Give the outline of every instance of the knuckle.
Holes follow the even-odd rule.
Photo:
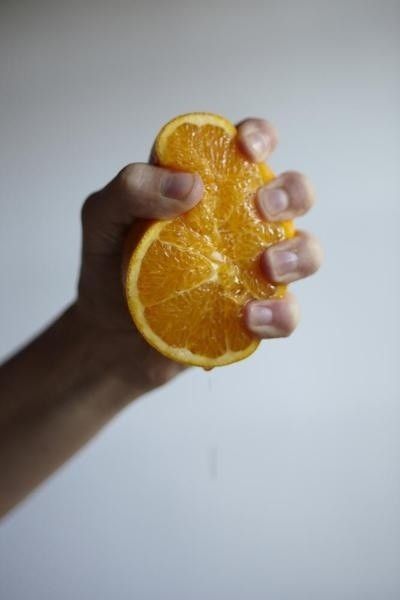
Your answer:
[[[321,252],[317,251],[313,250],[315,251],[311,254],[309,273],[312,274],[319,270],[322,264],[322,257]]]
[[[143,183],[145,176],[145,170],[147,165],[140,163],[132,163],[125,166],[120,172],[117,177],[118,182],[118,186],[122,193],[131,193],[141,187]]]
[[[265,131],[267,131],[271,139],[272,145],[274,147],[278,144],[279,140],[279,134],[276,127],[269,121],[264,119],[260,120],[263,127]]]
[[[286,325],[281,331],[281,335],[280,337],[286,338],[290,336],[294,331],[295,327],[294,325],[292,326]]]
[[[307,210],[311,208],[315,203],[316,196],[314,188],[309,178],[303,175],[302,183],[303,195],[303,205]]]
[[[292,302],[287,304],[284,316],[282,323],[282,337],[289,337],[295,330],[298,324],[299,318],[299,312],[297,304]]]
[[[306,211],[312,207],[315,201],[315,192],[312,184],[308,177],[302,173],[297,171],[289,171],[284,174],[284,184],[292,200],[293,205],[297,210]]]
[[[80,214],[82,227],[85,229],[90,223],[93,217],[93,212],[96,194],[91,194],[85,201],[82,206]]]
[[[302,244],[301,251],[304,257],[304,266],[303,268],[304,274],[312,274],[316,272],[320,267],[322,263],[323,259],[323,252],[322,247],[318,239],[314,235],[307,233],[302,233]]]
[[[252,131],[260,127],[260,123],[262,120],[256,117],[250,116],[244,119],[237,124],[237,128],[238,128],[240,132],[244,133],[250,130]]]
[[[288,186],[298,186],[300,181],[301,182],[302,182],[305,175],[302,173],[298,171],[294,170],[288,170],[283,173],[282,176],[287,187]]]

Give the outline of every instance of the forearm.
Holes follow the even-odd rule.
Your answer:
[[[74,304],[42,334],[0,368],[0,515],[4,514],[61,465],[86,442],[130,400],[146,391],[139,374],[134,374],[134,348],[129,348],[132,352],[132,371],[128,376],[118,368],[119,356],[113,353],[113,342],[106,332],[100,333],[81,322]]]

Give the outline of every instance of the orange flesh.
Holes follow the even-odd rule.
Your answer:
[[[150,226],[132,256],[129,264],[126,285],[128,304],[136,324],[146,339],[161,352],[177,361],[209,367],[240,360],[255,350],[259,342],[246,328],[243,321],[243,306],[251,299],[282,298],[286,287],[266,281],[260,269],[259,258],[261,250],[294,234],[291,223],[267,223],[260,218],[254,203],[256,189],[275,177],[266,165],[255,164],[247,159],[237,146],[234,127],[220,117],[222,123],[198,124],[194,122],[183,122],[166,135],[162,130],[155,143],[157,164],[177,170],[197,172],[202,178],[206,192],[199,204],[187,213],[171,221],[160,222]]]

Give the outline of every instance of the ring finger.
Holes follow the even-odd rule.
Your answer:
[[[262,271],[270,281],[287,284],[311,275],[318,270],[321,264],[323,255],[322,249],[318,240],[313,235],[299,230],[293,238],[274,244],[262,253],[260,258]]]

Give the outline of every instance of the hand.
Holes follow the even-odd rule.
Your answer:
[[[136,386],[139,376],[145,390],[165,383],[185,367],[168,359],[149,346],[134,326],[126,305],[121,276],[122,247],[125,236],[134,219],[139,218],[170,219],[189,210],[203,197],[203,186],[199,175],[176,173],[167,169],[143,163],[135,163],[127,166],[103,189],[91,195],[82,208],[83,246],[77,310],[82,325],[90,327],[100,341],[106,339],[120,377]],[[262,255],[262,265],[269,280],[286,283],[308,276],[319,267],[322,253],[319,244],[310,234],[299,232],[294,238],[272,246]],[[314,195],[311,185],[303,175],[295,172],[286,172],[268,185],[262,187],[257,191],[256,202],[261,216],[269,220],[287,220],[304,214],[314,203]],[[253,301],[246,306],[245,317],[247,327],[260,338],[288,336],[297,325],[299,312],[294,295],[288,294],[283,300]],[[277,144],[277,136],[274,128],[266,121],[259,119],[248,119],[238,124],[238,142],[250,160],[261,162],[269,156]]]
[[[87,198],[82,211],[83,239],[78,299],[43,332],[0,367],[0,471],[2,475],[2,492],[0,500],[0,517],[12,508],[94,436],[111,418],[135,398],[170,379],[185,367],[166,358],[151,347],[134,327],[125,302],[121,273],[122,252],[125,235],[135,218],[168,219],[190,210],[203,196],[203,185],[199,176],[188,173],[178,173],[149,164],[127,165],[105,188]],[[317,269],[321,260],[321,250],[316,239],[303,232],[266,250],[261,259],[267,278],[274,281],[288,283],[309,275]],[[306,212],[313,203],[312,187],[302,175],[289,171],[257,191],[256,201],[261,217],[274,220],[290,219]],[[283,300],[251,301],[245,306],[245,320],[248,328],[260,337],[288,336],[297,325],[298,311],[294,297],[288,294]],[[270,124],[260,119],[247,119],[238,126],[239,144],[251,160],[263,161],[276,146],[276,133]]]

